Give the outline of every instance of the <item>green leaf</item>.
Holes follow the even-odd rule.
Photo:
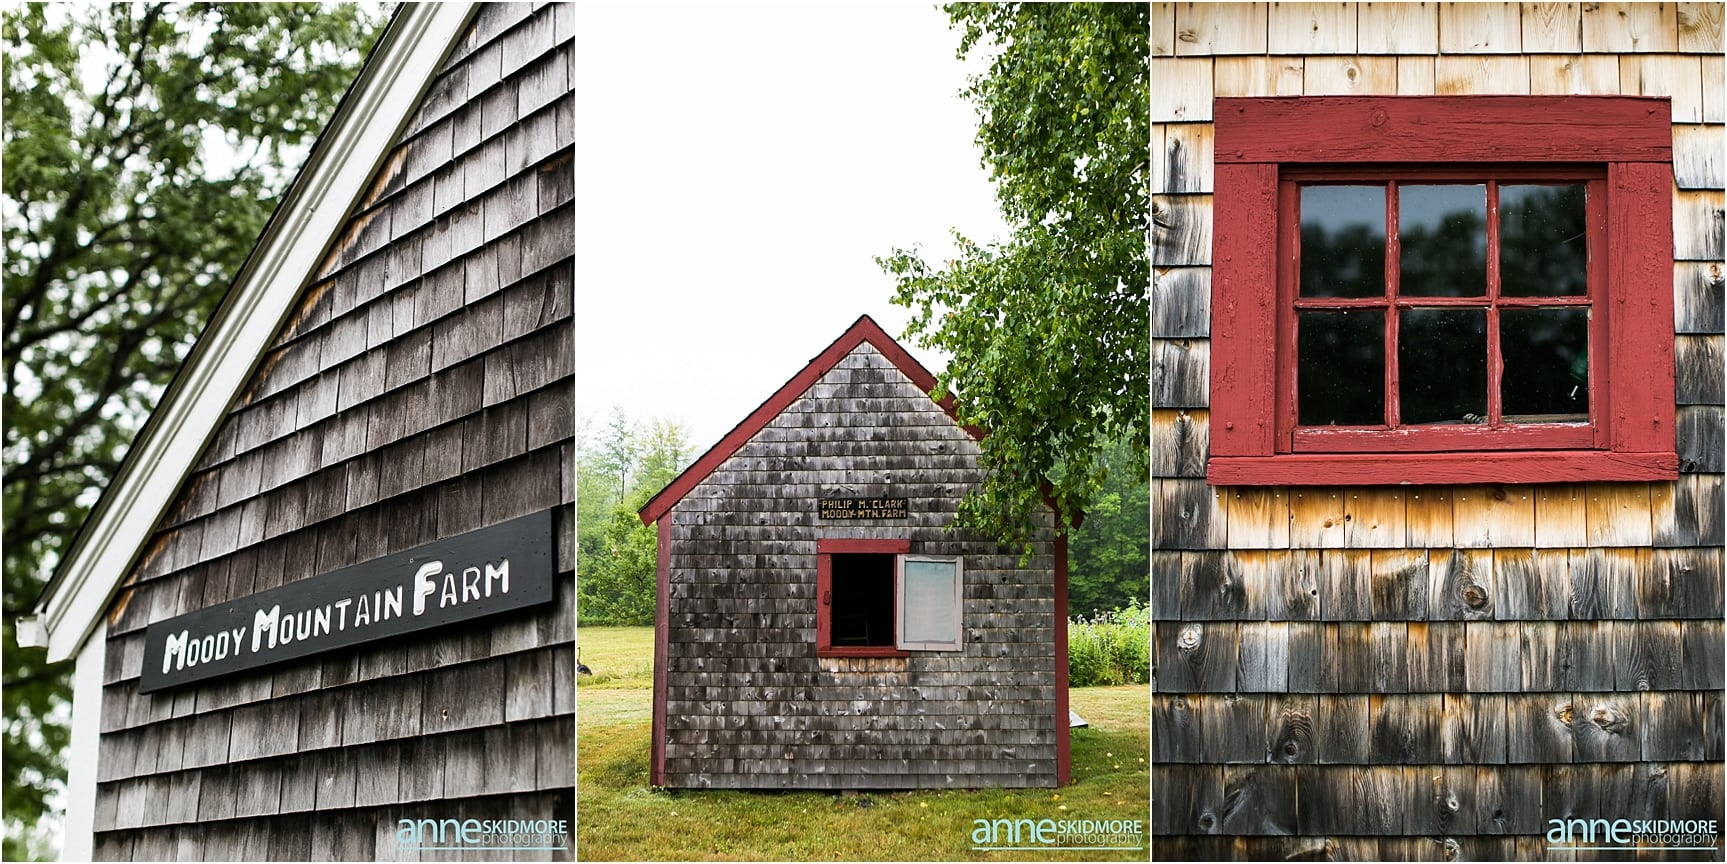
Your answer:
[[[17,648],[12,621],[31,607],[61,555],[254,244],[305,150],[351,82],[386,16],[378,5],[247,4],[59,6],[19,3],[0,12],[0,120],[5,258],[0,306],[1,413],[4,417],[4,568],[5,852],[8,859],[52,855],[38,829],[51,795],[64,781],[69,664],[47,665],[43,650]],[[205,146],[213,138],[235,143],[233,154],[214,154]]]
[[[896,249],[876,262],[896,280],[895,302],[913,310],[905,335],[953,357],[938,384],[956,396],[962,421],[988,430],[982,448],[987,480],[961,503],[960,523],[1014,544],[1029,544],[1045,497],[1069,517],[1090,507],[1111,475],[1110,448],[1126,441],[1128,472],[1143,478],[1148,461],[1150,399],[1148,218],[1149,210],[1149,8],[1144,4],[958,3],[944,7],[961,35],[959,53],[987,52],[989,71],[972,79],[965,93],[978,108],[978,139],[1012,236],[984,246],[956,236],[960,256],[938,268],[924,261],[916,250]]]

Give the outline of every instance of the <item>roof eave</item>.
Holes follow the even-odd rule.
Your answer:
[[[934,399],[937,379],[868,315],[864,315],[714,445],[639,509],[638,514],[644,524],[653,524],[696,486],[854,349],[865,343],[870,344],[904,374],[914,384]],[[935,402],[959,424],[954,401],[950,395]],[[982,440],[982,430],[961,424],[962,428],[975,439]]]
[[[474,12],[475,2],[404,4],[331,121],[220,306],[86,522],[33,611],[18,630],[19,638],[48,649],[50,663],[73,658],[90,634],[218,426],[340,230]]]

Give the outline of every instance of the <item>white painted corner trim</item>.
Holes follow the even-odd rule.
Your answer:
[[[100,620],[76,658],[73,679],[73,701],[70,744],[68,748],[67,810],[59,861],[93,861],[95,803],[99,770],[100,731],[102,711],[102,693],[106,652],[105,638],[106,622]]]
[[[244,266],[151,419],[132,446],[115,479],[92,512],[82,533],[61,564],[56,578],[18,634],[47,649],[50,663],[72,658],[102,623],[103,612],[231,405],[343,225],[344,218],[367,191],[367,185],[474,12],[475,2],[403,4]]]

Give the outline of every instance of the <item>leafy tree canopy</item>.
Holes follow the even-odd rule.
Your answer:
[[[256,241],[300,159],[327,121],[385,20],[378,6],[290,4],[154,4],[75,7],[20,3],[0,13],[0,52],[3,56],[3,280],[0,413],[5,417],[3,471],[5,855],[15,859],[45,852],[34,828],[64,776],[69,668],[46,665],[43,651],[17,649],[13,619],[27,612],[56,563]]]
[[[1132,443],[1120,440],[1111,444],[1102,454],[1108,477],[1088,508],[1083,523],[1070,539],[1069,613],[1075,616],[1090,617],[1115,609],[1147,604],[1149,593],[1150,554],[1149,525],[1150,494],[1148,469],[1135,469]]]
[[[956,394],[962,419],[988,431],[982,457],[989,476],[962,504],[961,521],[1010,543],[1027,541],[1046,490],[1063,513],[1083,512],[1097,496],[1107,475],[1106,452],[1114,441],[1131,441],[1136,467],[1147,463],[1149,420],[1149,7],[1144,4],[957,3],[944,7],[961,35],[959,57],[984,51],[991,65],[965,89],[981,116],[977,138],[1004,214],[1014,229],[1009,239],[983,246],[958,236],[959,258],[934,267],[913,250],[897,249],[877,262],[896,279],[896,302],[914,310],[907,334],[953,355],[941,387]]]
[[[657,595],[656,575],[658,539],[657,528],[642,523],[636,511],[687,467],[693,455],[687,431],[681,424],[660,419],[633,423],[621,409],[614,409],[603,432],[596,432],[594,420],[583,416],[579,424],[577,462],[578,624],[652,625]]]

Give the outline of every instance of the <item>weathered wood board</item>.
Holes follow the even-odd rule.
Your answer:
[[[1210,318],[1211,272],[1209,267],[1167,267],[1153,269],[1151,313],[1151,336],[1158,338],[1203,338],[1209,336]]]
[[[1302,57],[1220,57],[1214,62],[1215,92],[1216,97],[1245,97],[1298,96],[1303,94],[1305,63]]]
[[[1187,58],[1159,57],[1152,62],[1152,75],[1159,83],[1152,90],[1151,122],[1189,123],[1194,122],[1209,122],[1212,118],[1212,61],[1208,58]]]
[[[1178,3],[1175,10],[1175,55],[1180,56],[1203,56],[1237,54],[1264,54],[1266,50],[1267,20],[1267,3],[1222,4],[1214,3]]]
[[[95,856],[147,860],[367,860],[396,854],[389,813],[552,818],[573,812],[574,483],[567,470],[574,435],[573,350],[574,102],[569,87],[575,20],[568,7],[497,4],[481,7],[459,36],[365,188],[334,191],[338,211],[350,191],[359,198],[263,354],[258,361],[238,399],[220,418],[184,486],[161,490],[168,507],[108,618],[95,815]],[[556,602],[515,614],[142,694],[137,693],[147,625],[530,513],[552,510]]]
[[[1439,51],[1443,54],[1476,53],[1501,54],[1515,54],[1521,51],[1522,22],[1517,3],[1486,2],[1482,3],[1439,3]]]
[[[1165,79],[1203,96],[1164,93],[1154,133],[1154,191],[1168,203],[1153,240],[1170,262],[1153,281],[1153,337],[1170,341],[1210,337],[1210,243],[1212,228],[1173,208],[1191,200],[1214,204],[1195,165],[1214,162],[1209,97],[1384,94],[1644,95],[1669,98],[1673,128],[1675,438],[1679,480],[1394,487],[1232,487],[1205,508],[1204,540],[1186,530],[1181,553],[1158,559],[1191,572],[1204,561],[1212,578],[1171,603],[1205,597],[1181,625],[1235,625],[1235,711],[1263,710],[1263,727],[1253,748],[1220,741],[1212,747],[1232,760],[1259,749],[1266,765],[1235,764],[1216,775],[1212,822],[1152,840],[1155,858],[1456,860],[1567,856],[1545,849],[1546,819],[1614,812],[1670,813],[1681,799],[1711,813],[1723,796],[1722,748],[1723,614],[1727,372],[1724,205],[1722,13],[1720,4],[1373,3],[1369,4],[1262,4],[1168,9],[1169,51],[1186,61],[1215,58]],[[1157,393],[1159,437],[1179,445],[1157,463],[1164,471],[1197,481],[1204,470],[1179,417],[1213,419],[1203,402],[1187,406],[1172,375]],[[1293,807],[1255,796],[1292,788]],[[1184,698],[1224,700],[1227,691],[1205,689]],[[1177,741],[1184,764],[1206,761]],[[1183,362],[1167,347],[1164,369]]]
[[[1267,49],[1271,54],[1315,55],[1351,52],[1356,51],[1356,8],[1355,4],[1310,2],[1278,2],[1269,5]]]

